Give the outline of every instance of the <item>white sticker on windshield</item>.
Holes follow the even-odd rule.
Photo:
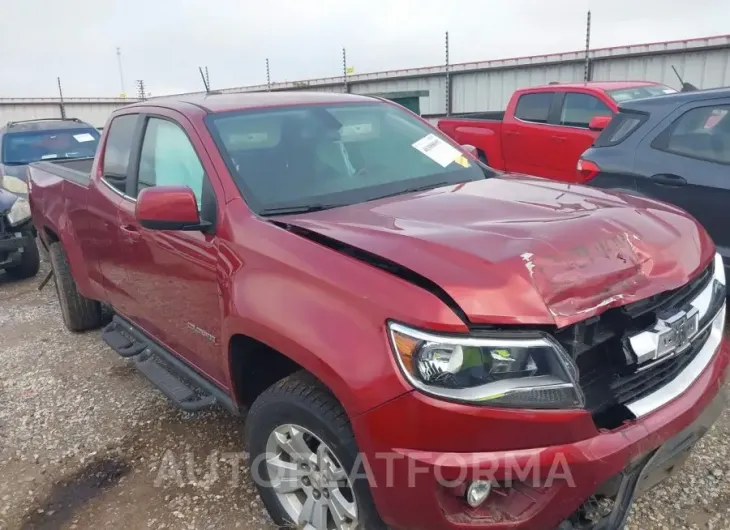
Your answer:
[[[79,134],[73,135],[77,142],[82,143],[86,142],[93,141],[95,140],[94,136],[88,133],[81,133],[83,134]]]
[[[424,154],[443,167],[446,167],[453,162],[461,154],[458,150],[439,138],[433,134],[430,134],[425,137],[412,144],[413,147]]]
[[[45,154],[47,155],[42,155],[41,158],[43,160],[50,159],[54,159],[58,157],[58,155],[56,154]]]

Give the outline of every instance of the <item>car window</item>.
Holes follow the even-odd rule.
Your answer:
[[[716,105],[696,108],[688,111],[681,116],[662,134],[655,141],[652,145],[653,147],[675,153],[679,155],[726,164],[730,164],[730,105]]]
[[[547,123],[548,117],[554,94],[553,92],[541,92],[539,93],[525,94],[519,97],[515,113],[515,117],[521,120],[526,121],[540,123]]]
[[[167,185],[182,185],[190,187],[195,194],[200,209],[205,175],[204,169],[187,135],[180,126],[168,120],[153,117],[149,119],[146,127],[142,145],[137,190],[149,187]]]
[[[408,191],[415,188],[432,187],[484,178],[492,173],[489,169],[469,160],[442,134],[398,106],[380,101],[354,104],[306,105],[211,115],[206,121],[243,195],[255,211],[269,216],[273,209],[352,204]]]
[[[51,129],[11,132],[5,135],[2,144],[2,163],[9,165],[22,165],[41,160],[50,160],[62,158],[86,158],[94,156],[98,145],[99,133],[95,129],[88,127],[79,127],[77,128]]]
[[[567,126],[587,128],[591,120],[597,116],[612,116],[612,111],[600,100],[594,96],[582,93],[567,93],[565,96],[561,113],[560,124]]]
[[[103,165],[103,169],[104,179],[111,185],[122,193],[126,193],[126,186],[128,165],[133,144],[138,115],[124,115],[114,118],[110,124],[104,152]]]
[[[675,93],[678,91],[670,87],[662,85],[645,85],[647,86],[642,86],[609,90],[606,91],[609,96],[617,103],[621,103],[632,100]]]

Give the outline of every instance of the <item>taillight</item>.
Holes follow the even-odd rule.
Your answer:
[[[593,179],[600,171],[600,167],[595,163],[591,161],[583,159],[579,159],[577,163],[577,178],[579,183],[587,182]]]

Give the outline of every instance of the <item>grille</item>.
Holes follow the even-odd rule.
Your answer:
[[[693,345],[680,355],[639,372],[628,344],[628,336],[652,327],[660,317],[672,314],[689,304],[707,285],[713,275],[713,265],[711,264],[693,280],[681,288],[663,293],[622,307],[611,309],[598,316],[560,331],[556,337],[577,362],[580,375],[579,382],[586,398],[586,406],[596,418],[617,405],[625,405],[652,393],[671,381],[694,359],[709,335],[709,329],[693,340]]]
[[[610,386],[617,403],[622,404],[627,404],[642,398],[660,388],[675,378],[697,355],[709,336],[711,330],[708,328],[695,339],[690,349],[678,356],[665,361],[643,371],[614,378]]]

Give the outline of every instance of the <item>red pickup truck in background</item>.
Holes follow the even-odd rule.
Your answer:
[[[581,176],[575,171],[578,160],[618,110],[618,103],[634,99],[675,92],[668,86],[646,82],[591,82],[578,84],[555,84],[518,90],[513,94],[505,112],[479,113],[441,119],[437,127],[460,144],[475,146],[481,160],[495,169],[522,173],[569,182],[578,182]]]
[[[682,210],[647,199],[519,175],[504,176],[477,161],[431,125],[396,104],[370,97],[342,94],[275,92],[184,97],[140,102],[115,111],[104,130],[96,158],[33,163],[29,169],[29,200],[40,241],[49,250],[63,321],[73,332],[102,327],[102,305],[114,314],[100,335],[113,350],[128,360],[182,410],[193,411],[219,405],[238,415],[246,409],[245,436],[252,476],[276,525],[308,529],[563,530],[622,527],[633,498],[675,471],[721,411],[730,350],[723,343],[726,289],[723,263],[705,230]]]

